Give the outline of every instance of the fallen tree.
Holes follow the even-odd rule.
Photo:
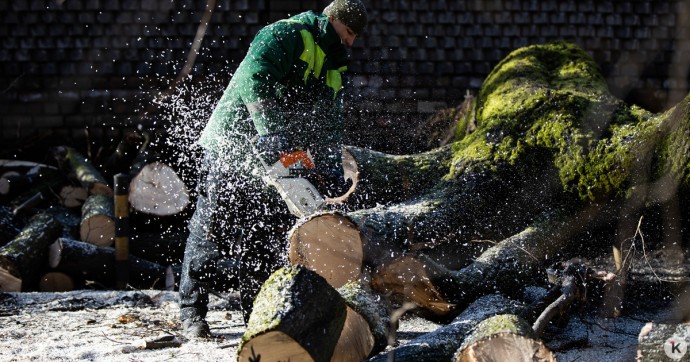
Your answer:
[[[359,185],[348,204],[346,216],[361,234],[363,263],[375,276],[382,265],[395,263],[400,257],[415,258],[442,301],[452,306],[447,312],[431,311],[435,315],[450,319],[480,296],[498,291],[511,295],[518,293],[525,284],[545,282],[544,267],[551,262],[585,254],[608,254],[624,240],[634,236],[640,217],[645,216],[644,228],[659,241],[671,234],[682,241],[685,227],[663,228],[664,214],[676,209],[682,216],[688,214],[680,200],[687,198],[690,132],[689,97],[665,113],[655,114],[625,103],[611,94],[597,66],[588,54],[568,42],[525,47],[516,50],[499,63],[484,82],[475,102],[473,131],[459,126],[453,143],[421,154],[395,156],[356,147],[347,147],[359,167]],[[385,290],[409,299],[404,293],[409,283],[401,283],[399,289]]]

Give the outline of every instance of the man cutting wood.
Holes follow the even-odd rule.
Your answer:
[[[262,284],[272,272],[285,264],[285,233],[295,220],[286,204],[273,187],[263,181],[265,170],[259,157],[268,165],[296,150],[307,150],[315,167],[308,177],[325,197],[339,195],[348,187],[343,177],[341,143],[343,130],[342,93],[348,61],[347,51],[367,25],[366,9],[359,0],[335,0],[320,13],[308,11],[268,25],[258,32],[215,109],[199,140],[205,152],[201,165],[196,210],[189,223],[190,234],[187,241],[180,284],[180,316],[185,335],[190,338],[210,337],[210,330],[205,320],[209,293],[218,260],[225,257],[234,257],[239,263],[240,302],[245,324],[251,312],[253,300]]]

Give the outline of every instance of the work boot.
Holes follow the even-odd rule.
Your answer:
[[[182,334],[187,338],[191,340],[194,339],[207,339],[212,337],[208,323],[204,320],[196,320],[188,319],[183,321],[182,322],[182,327],[183,329]]]

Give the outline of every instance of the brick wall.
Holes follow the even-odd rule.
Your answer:
[[[414,151],[414,128],[434,110],[459,103],[467,91],[476,92],[491,69],[512,50],[525,45],[565,39],[580,45],[598,61],[614,95],[657,112],[680,100],[688,93],[690,54],[689,1],[531,0],[365,0],[370,14],[369,32],[353,47],[351,72],[354,76],[349,89],[348,142],[387,151],[404,152]],[[38,140],[58,143],[87,136],[93,142],[107,142],[127,127],[163,125],[166,116],[150,106],[152,98],[161,90],[165,90],[182,69],[206,6],[207,0],[30,0],[0,2],[0,118],[3,149]],[[211,21],[188,82],[204,83],[209,99],[217,99],[256,31],[267,23],[307,9],[322,9],[329,1],[317,0],[217,0]]]

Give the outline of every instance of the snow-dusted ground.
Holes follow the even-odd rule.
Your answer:
[[[161,291],[75,291],[66,293],[0,293],[0,361],[199,361],[234,361],[236,349],[243,332],[243,325],[234,300],[213,296],[208,320],[212,331],[219,338],[209,341],[185,341],[179,337],[180,327],[178,317],[177,293]],[[635,359],[637,336],[644,323],[655,316],[650,314],[613,320],[583,319],[572,319],[561,339],[549,342],[551,346],[556,348],[558,361],[631,361]],[[399,344],[438,328],[438,324],[416,317],[408,316],[402,320],[396,336]],[[142,349],[143,342],[172,335],[183,342],[178,346],[156,349]]]

